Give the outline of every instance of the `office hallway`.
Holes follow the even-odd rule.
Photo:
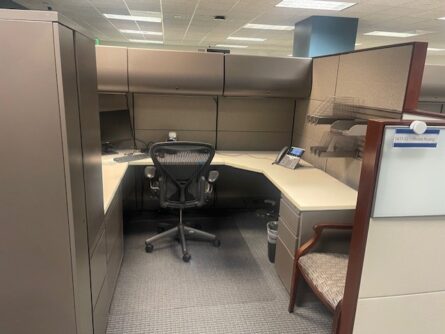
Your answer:
[[[150,254],[145,253],[144,240],[154,233],[153,225],[140,220],[133,220],[126,225],[124,258],[110,312],[107,334],[131,334],[154,333],[170,334],[187,333],[287,333],[312,334],[330,333],[331,316],[327,310],[309,294],[305,294],[303,305],[292,314],[287,313],[288,294],[277,275],[273,264],[269,263],[267,255],[265,220],[256,216],[255,212],[233,212],[219,217],[184,219],[189,221],[198,222],[206,229],[217,234],[222,243],[221,248],[214,248],[211,244],[194,241],[188,243],[192,259],[190,263],[183,263],[179,245],[175,241],[156,244],[154,252]]]

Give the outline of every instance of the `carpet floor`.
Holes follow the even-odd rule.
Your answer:
[[[287,312],[288,294],[267,257],[266,220],[252,212],[232,212],[223,216],[203,218],[185,216],[185,221],[201,224],[204,230],[216,234],[221,241],[221,248],[215,248],[210,243],[195,241],[188,241],[189,252],[192,256],[190,263],[182,262],[180,245],[174,240],[155,243],[155,250],[150,254],[145,253],[144,242],[147,237],[156,234],[153,225],[144,220],[136,219],[126,222],[125,235],[124,257],[112,304],[108,323],[107,334],[140,334],[157,333],[161,334],[230,333],[279,333],[320,334],[329,333],[332,319],[330,313],[309,292],[305,292],[301,304],[292,315]]]

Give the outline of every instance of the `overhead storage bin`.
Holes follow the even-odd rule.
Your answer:
[[[253,96],[276,97],[304,98],[309,96],[311,89],[311,76],[312,60],[309,58],[299,58],[271,57],[240,55],[225,55],[225,79],[224,96]]]
[[[96,46],[96,64],[97,68],[98,90],[104,92],[128,92],[128,83],[127,60],[127,48],[123,47],[105,46]]]
[[[214,53],[171,51],[139,49],[128,49],[128,61],[129,81],[130,91],[137,93],[168,93],[194,95],[222,95],[223,85],[223,54]]]

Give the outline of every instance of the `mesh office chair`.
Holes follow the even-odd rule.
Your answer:
[[[145,175],[150,181],[150,189],[159,196],[160,204],[162,208],[174,208],[179,209],[179,224],[175,227],[150,238],[145,241],[147,253],[153,251],[153,242],[164,238],[179,237],[181,243],[184,261],[188,262],[191,257],[187,250],[186,237],[196,237],[202,240],[211,241],[215,247],[220,247],[220,242],[215,235],[191,227],[183,225],[183,209],[203,206],[210,197],[213,190],[213,186],[219,175],[217,171],[208,171],[215,152],[212,146],[204,143],[182,142],[164,142],[154,144],[149,152],[155,166],[145,167]]]

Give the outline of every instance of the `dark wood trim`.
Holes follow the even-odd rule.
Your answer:
[[[408,120],[369,120],[368,125],[362,163],[360,182],[358,192],[358,196],[349,255],[348,269],[346,279],[346,285],[344,297],[342,303],[342,311],[339,326],[339,334],[352,334],[354,323],[357,304],[366,245],[369,225],[374,198],[376,183],[380,161],[384,130],[386,126],[409,126],[412,121]],[[428,121],[427,125],[445,126],[445,122]]]
[[[406,43],[394,44],[375,47],[362,49],[349,51],[345,52],[321,56],[313,57],[313,59],[323,58],[328,57],[337,56],[355,53],[370,51],[396,47],[408,46],[410,45],[414,46],[414,44],[419,43],[423,44],[421,43],[423,42],[408,42]]]
[[[427,52],[428,43],[424,42],[414,42],[413,45],[411,61],[409,70],[408,74],[407,83],[404,102],[403,107],[403,112],[416,110],[420,94]]]
[[[445,119],[445,114],[432,112],[428,111],[424,111],[416,109],[416,110],[411,111],[407,110],[402,113],[404,113],[416,115],[427,117],[438,118],[439,120],[441,119]]]

